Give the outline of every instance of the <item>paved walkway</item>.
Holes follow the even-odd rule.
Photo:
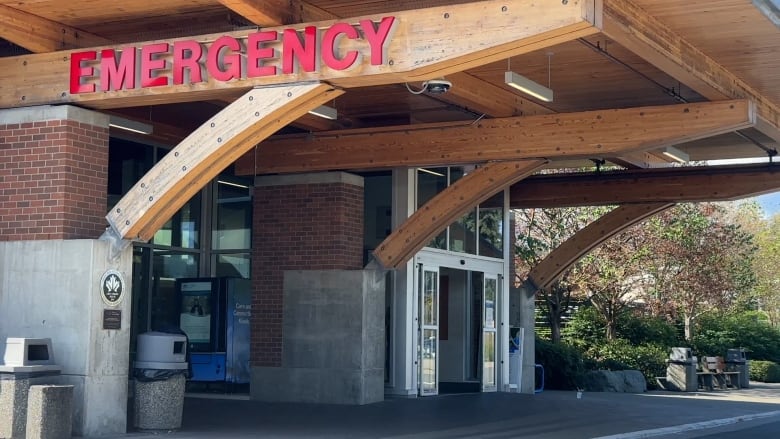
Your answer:
[[[186,398],[182,431],[169,435],[170,439],[209,438],[416,438],[423,439],[446,438],[503,438],[530,437],[548,439],[591,438],[610,436],[617,438],[656,437],[696,437],[690,432],[711,433],[719,428],[731,431],[738,427],[748,428],[759,422],[765,425],[762,430],[780,428],[780,385],[753,384],[751,389],[693,393],[649,392],[645,394],[586,393],[578,400],[575,392],[546,391],[536,396],[504,393],[447,395],[428,398],[406,399],[391,399],[381,403],[363,406],[348,406],[270,403],[231,399]],[[150,434],[132,433],[122,437],[148,437]],[[763,437],[780,437],[778,432]]]

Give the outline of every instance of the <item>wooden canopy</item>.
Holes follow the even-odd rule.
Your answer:
[[[0,0],[0,108],[71,103],[154,125],[154,134],[138,138],[175,146],[199,129],[252,87],[315,81],[331,93],[291,106],[279,101],[275,109],[288,115],[260,130],[263,134],[232,133],[240,144],[227,154],[219,144],[190,167],[206,166],[211,159],[223,167],[238,157],[235,151],[252,151],[237,161],[237,170],[244,175],[322,170],[362,171],[388,168],[525,160],[548,167],[592,166],[591,159],[628,168],[669,167],[674,161],[662,153],[668,145],[684,152],[692,162],[725,159],[759,159],[775,156],[780,138],[780,31],[750,0],[685,0],[570,0],[566,2],[425,0],[408,1],[306,0],[180,0],[144,1],[43,0],[28,2]],[[109,66],[74,54],[94,52],[96,57],[133,53],[162,61],[176,55],[153,53],[160,44],[193,44],[189,48],[206,47],[225,37],[236,42],[236,60],[261,56],[247,51],[249,36],[295,33],[303,43],[336,27],[341,37],[332,35],[331,63],[277,75],[232,78],[175,84],[171,64],[157,64],[155,75],[172,78],[166,86],[132,87],[118,79],[104,91],[74,93],[84,81],[98,81],[98,71]],[[545,103],[505,84],[506,71],[512,71],[553,90],[555,100]],[[176,205],[167,203],[147,224],[127,225],[125,238],[147,237]],[[337,109],[339,117],[330,121],[306,113],[307,108],[324,103]],[[550,206],[565,198],[552,186],[538,192],[536,204]],[[442,78],[453,84],[447,93],[423,92],[424,81]],[[359,52],[369,30],[387,39],[370,41],[372,52]],[[628,188],[620,202],[638,202],[645,192]],[[74,60],[87,78],[68,77]],[[746,175],[712,168],[712,172],[724,172],[737,183]],[[261,141],[258,154],[246,145]],[[343,69],[351,53],[357,54],[353,63]],[[414,230],[415,235],[426,236],[431,230]],[[439,199],[434,205],[453,206]]]

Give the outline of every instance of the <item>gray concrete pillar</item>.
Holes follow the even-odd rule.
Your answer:
[[[73,434],[80,436],[104,436],[124,434],[126,430],[131,309],[132,247],[126,248],[115,261],[110,259],[110,246],[107,241],[93,240],[41,240],[32,241],[0,242],[0,340],[12,337],[51,338],[56,364],[62,367],[61,375],[47,384],[73,385]],[[106,293],[101,282],[109,272],[119,275],[110,283],[114,290]],[[124,282],[119,296],[118,283],[120,275]],[[0,351],[4,351],[4,345],[0,342]]]
[[[534,379],[535,375],[535,295],[536,289],[528,285],[524,284],[519,287],[510,287],[510,317],[509,315],[510,326],[524,328],[522,373],[520,393],[533,394],[535,385]]]
[[[384,372],[385,332],[384,327],[385,277],[383,272],[370,270],[330,270],[326,271],[288,271],[284,273],[283,326],[281,367],[252,367],[251,398],[266,401],[348,404],[365,404],[382,401],[384,397]]]

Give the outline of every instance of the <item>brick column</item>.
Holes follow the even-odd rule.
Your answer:
[[[284,270],[326,270],[363,269],[363,179],[349,173],[327,173],[266,177],[257,177],[254,195],[252,273],[253,292],[252,311],[251,366],[281,367],[282,349],[283,276]]]
[[[71,106],[43,106],[0,111],[0,241],[98,238],[106,227],[108,148],[108,116]]]

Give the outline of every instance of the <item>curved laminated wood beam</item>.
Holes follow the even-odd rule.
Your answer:
[[[148,241],[158,229],[196,193],[239,157],[270,135],[312,109],[338,96],[342,92],[326,84],[314,83],[253,89],[222,110],[187,137],[151,169],[117,204],[107,216],[114,238]]]
[[[543,167],[549,161],[543,160],[493,162],[479,168],[460,179],[430,200],[413,214],[381,243],[373,253],[376,260],[385,268],[396,268],[405,263],[417,252],[421,249],[443,229],[476,205],[486,200],[503,188],[522,179]]]
[[[534,291],[546,288],[559,278],[565,270],[593,249],[611,237],[651,216],[661,212],[673,206],[675,203],[651,203],[647,204],[624,205],[620,206],[598,219],[576,233],[553,251],[531,270],[525,282]]]
[[[476,123],[451,122],[311,133],[304,136],[292,136],[266,140],[258,155],[245,156],[236,163],[236,172],[242,176],[266,173],[308,172],[338,169],[368,169],[481,163],[496,160],[516,160],[534,158],[560,159],[609,157],[629,152],[653,149],[752,126],[755,121],[754,105],[746,100],[682,104],[491,119],[484,119]]]
[[[603,33],[608,37],[646,60],[656,67],[710,100],[737,99],[745,98],[756,102],[758,118],[756,128],[780,142],[780,107],[774,102],[672,30],[665,24],[645,11],[630,0],[601,0],[603,4],[603,20],[601,24]]]
[[[510,189],[510,206],[514,209],[539,208],[550,208],[662,202],[666,203],[728,201],[755,196],[774,191],[780,190],[780,166],[763,164],[748,165],[681,167],[658,169],[647,169],[593,173],[556,174],[533,176],[513,185]]]
[[[168,42],[142,42],[109,47],[0,58],[0,108],[33,105],[74,103],[93,108],[112,108],[178,102],[206,100],[219,96],[219,91],[226,89],[247,89],[254,86],[295,83],[303,81],[327,81],[335,86],[348,88],[426,80],[476,67],[597,33],[596,23],[600,21],[600,7],[591,0],[572,0],[564,2],[540,2],[536,0],[489,0],[363,17],[298,24],[288,28],[278,27],[225,33],[220,39],[234,41],[244,57],[250,57],[242,47],[251,36],[262,39],[258,49],[266,55],[252,52],[252,59],[268,70],[249,73],[249,67],[240,71],[238,76],[221,81],[207,74],[199,83],[177,82],[171,72],[176,61],[172,49],[160,46],[178,41],[201,48],[204,54],[216,44],[214,34],[175,39]],[[155,54],[147,82],[154,85],[144,88],[141,84],[118,86],[107,91],[89,91],[92,85],[100,85],[99,72],[104,51],[119,53],[132,47],[148,47]],[[339,26],[327,42],[334,44],[327,53],[350,53],[356,56],[348,67],[341,61],[328,63],[315,56],[308,60],[313,66],[290,68],[290,64],[303,64],[304,54],[293,58],[293,49],[284,47],[284,34],[299,36],[299,30],[308,29],[307,53],[322,54],[325,35],[332,26]],[[341,32],[357,33],[355,38],[336,38]],[[75,80],[70,77],[72,58],[77,66]],[[123,76],[142,71],[137,62],[134,69]],[[179,59],[179,68],[184,69],[188,62]],[[270,35],[283,36],[274,39]]]

